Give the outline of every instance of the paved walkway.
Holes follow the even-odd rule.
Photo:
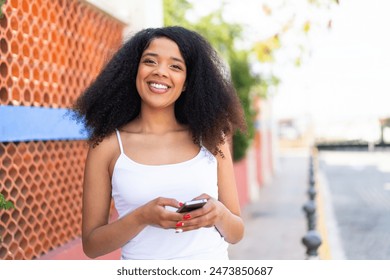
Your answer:
[[[329,224],[329,218],[326,219],[329,244],[332,251],[331,259],[372,260],[390,260],[390,150],[378,150],[376,151],[320,151],[319,156],[319,165],[322,177],[320,181],[321,190],[329,192],[323,199],[333,212],[333,224]],[[328,211],[325,216],[329,217],[332,213]]]
[[[307,233],[306,219],[302,207],[308,198],[306,193],[308,189],[308,173],[309,163],[308,158],[309,154],[309,150],[299,150],[295,151],[280,152],[276,174],[270,183],[261,187],[260,191],[259,200],[250,204],[243,209],[243,217],[246,225],[246,229],[244,239],[237,244],[229,246],[229,254],[231,259],[253,259],[276,260],[301,260],[306,258],[306,249],[301,241],[302,237]]]

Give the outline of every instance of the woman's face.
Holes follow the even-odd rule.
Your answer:
[[[179,97],[184,89],[186,78],[186,67],[185,62],[176,43],[168,38],[163,37],[153,39],[147,48],[142,54],[138,68],[136,80],[136,86],[139,94],[142,100],[142,106],[148,106],[152,108],[161,109],[172,107],[173,108],[175,102]]]

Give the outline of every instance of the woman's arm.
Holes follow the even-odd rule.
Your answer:
[[[188,215],[183,216],[182,221],[184,225],[180,228],[184,231],[192,230],[202,227],[208,227],[215,226],[217,229],[227,242],[234,244],[242,239],[244,231],[244,226],[243,221],[240,216],[240,208],[236,186],[232,159],[228,143],[224,143],[220,148],[224,155],[223,159],[220,155],[217,156],[218,164],[218,200],[215,199],[206,194],[203,194],[193,199],[207,198],[208,202],[201,208],[190,212],[190,217],[188,220]]]
[[[110,136],[94,148],[90,148],[88,152],[85,168],[83,191],[82,233],[82,240],[84,252],[88,257],[95,258],[113,251],[121,247],[129,240],[133,238],[149,224],[157,225],[163,228],[174,228],[181,215],[165,210],[166,205],[177,207],[179,203],[175,199],[163,198],[157,198],[140,207],[123,217],[111,223],[108,224],[111,199],[111,178],[109,165],[114,164],[119,154],[117,141],[115,137]]]
[[[227,242],[234,244],[241,240],[243,238],[244,230],[244,224],[241,216],[237,190],[232,159],[230,151],[229,145],[226,141],[220,148],[224,155],[224,159],[219,155],[217,156],[218,164],[218,201],[223,205],[219,205],[219,217],[216,221],[215,226]]]

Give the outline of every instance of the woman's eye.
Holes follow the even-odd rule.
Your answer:
[[[147,64],[155,64],[155,62],[153,60],[149,59],[145,59],[143,62]]]
[[[182,70],[182,67],[178,65],[172,65],[171,67],[177,70]]]

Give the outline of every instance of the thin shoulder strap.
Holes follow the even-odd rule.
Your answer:
[[[124,153],[123,148],[123,147],[119,131],[116,129],[116,132],[117,136],[120,149],[122,155]]]

